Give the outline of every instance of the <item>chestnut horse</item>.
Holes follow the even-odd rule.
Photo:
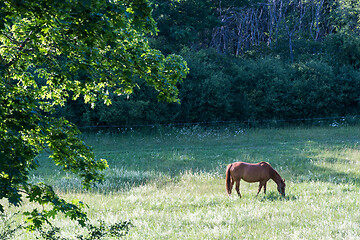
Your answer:
[[[264,192],[266,195],[266,185],[268,180],[271,179],[277,184],[277,189],[282,196],[285,196],[285,179],[282,179],[278,172],[274,169],[272,167],[269,163],[265,162],[261,162],[255,164],[243,162],[235,162],[227,166],[226,175],[226,188],[229,195],[231,195],[232,190],[234,182],[236,182],[236,190],[241,199],[240,189],[239,191],[240,184],[240,180],[242,179],[247,182],[253,183],[254,182],[259,182],[259,188],[257,194],[258,195],[262,187],[264,187]]]

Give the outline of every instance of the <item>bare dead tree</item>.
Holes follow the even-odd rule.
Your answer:
[[[326,0],[268,0],[264,3],[258,3],[249,7],[245,7],[239,8],[233,7],[225,9],[219,9],[220,15],[221,26],[214,29],[212,37],[211,45],[219,51],[232,53],[237,56],[242,54],[252,47],[264,44],[270,47],[280,38],[287,38],[289,45],[290,58],[293,63],[294,59],[294,51],[293,40],[301,33],[303,37],[307,31],[308,38],[317,41],[328,34],[330,28],[322,23],[324,4]]]
[[[285,4],[288,4],[289,8],[292,9],[296,8],[297,10],[296,12],[292,14],[288,14],[288,15],[285,19],[284,24],[287,34],[289,45],[290,59],[292,64],[294,62],[294,58],[293,45],[292,41],[294,36],[297,32],[301,30],[303,23],[303,19],[307,12],[307,5],[303,3],[303,1],[302,0],[298,0],[298,2],[297,2],[290,0],[286,0],[289,1]]]
[[[312,38],[316,41],[319,39],[320,35],[320,24],[321,10],[323,6],[324,2],[324,0],[312,0],[311,3],[311,7],[312,11],[311,12],[312,16],[311,21],[309,25],[309,31]]]
[[[264,13],[265,13],[264,8],[258,8],[252,7],[250,8],[235,8],[227,9],[221,16],[222,27],[221,26],[213,30],[212,46],[214,46],[220,51],[229,52],[229,50],[237,55],[241,54],[245,50],[252,46],[257,45],[267,40],[266,32],[266,28],[267,24],[265,22],[267,18]]]

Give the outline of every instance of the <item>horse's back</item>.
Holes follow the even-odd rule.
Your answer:
[[[271,168],[270,164],[266,162],[254,163],[238,162],[236,162],[231,165],[230,173],[231,172],[232,177],[239,180],[242,179],[248,182],[267,181],[270,177],[269,173],[269,169]]]

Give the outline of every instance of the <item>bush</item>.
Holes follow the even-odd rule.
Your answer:
[[[337,66],[344,66],[348,65],[358,70],[360,69],[360,36],[353,34],[337,33],[339,34],[332,34],[328,36],[323,44],[326,50],[328,60],[332,65]]]
[[[288,63],[277,57],[266,57],[254,59],[237,58],[222,54],[210,49],[194,52],[184,48],[181,54],[186,60],[190,69],[189,75],[178,87],[181,104],[170,104],[157,101],[155,90],[145,87],[136,90],[129,98],[122,96],[112,96],[112,105],[108,107],[98,104],[93,112],[89,107],[77,102],[67,105],[65,114],[74,121],[84,125],[103,125],[107,126],[156,124],[169,123],[181,123],[188,122],[192,123],[222,121],[239,121],[288,120],[308,118],[345,116],[358,113],[360,109],[359,99],[360,85],[360,72],[354,66],[347,64],[339,66],[333,64],[329,59],[317,57],[313,59],[300,61],[294,64]]]

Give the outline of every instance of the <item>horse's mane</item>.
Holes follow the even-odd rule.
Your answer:
[[[276,182],[278,181],[276,180],[283,181],[279,173],[269,164],[270,166],[270,174],[272,179]]]

